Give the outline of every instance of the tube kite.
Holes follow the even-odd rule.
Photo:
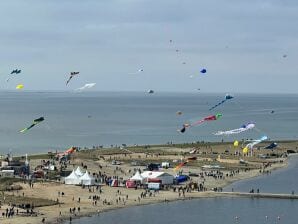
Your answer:
[[[185,123],[187,124],[183,124],[183,127],[179,130],[182,134],[183,133],[187,130],[185,129],[188,128],[192,126],[199,125],[207,121],[211,121],[218,120],[221,116],[222,118],[222,114],[218,113],[215,115],[211,115],[204,118],[191,124]]]
[[[253,140],[251,143],[247,144],[245,148],[249,149],[253,149],[253,147],[257,144],[258,144],[263,141],[267,140],[269,138],[266,136],[264,136],[259,139]]]
[[[240,128],[226,131],[219,131],[213,134],[216,135],[225,135],[238,134],[245,131],[249,130],[255,127],[255,124],[253,123],[248,123],[246,124],[241,126]]]
[[[77,89],[77,90],[82,91],[86,89],[88,89],[93,87],[97,84],[95,83],[88,83],[83,86]]]
[[[209,111],[213,110],[215,108],[220,105],[224,103],[228,100],[235,98],[229,94],[226,94],[225,97],[225,99],[220,102],[209,109]]]
[[[197,160],[197,157],[189,157],[191,158],[187,158],[187,160],[183,162],[182,162],[175,167],[174,170],[175,171],[179,170],[180,169],[190,161],[194,161]]]
[[[40,118],[35,119],[32,124],[28,127],[21,130],[19,131],[22,133],[26,132],[27,131],[36,125],[43,121],[44,121],[44,117],[40,117]]]
[[[68,80],[67,79],[66,86],[74,76],[79,74],[79,72],[72,72],[71,71],[70,76]]]

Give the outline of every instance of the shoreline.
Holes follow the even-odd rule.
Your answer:
[[[74,219],[78,219],[82,218],[91,217],[102,214],[103,213],[116,210],[127,208],[138,206],[154,205],[155,204],[169,203],[181,201],[194,200],[198,200],[202,198],[210,198],[223,197],[227,198],[236,197],[241,197],[240,195],[234,194],[228,195],[213,191],[209,191],[197,192],[195,191],[190,193],[191,195],[186,196],[182,198],[158,199],[156,200],[143,203],[139,203],[131,205],[109,208],[104,209],[99,212],[93,212],[87,213],[83,215],[76,216]],[[236,178],[233,180],[229,181],[224,185],[221,187],[226,187],[231,184],[235,183],[239,181],[246,180],[260,176],[264,175],[266,175],[258,172],[253,172],[256,170],[251,170],[252,174],[244,178]],[[273,171],[286,168],[288,167],[288,160],[285,161],[287,162],[282,164],[284,165],[278,166],[274,166],[268,169],[268,171]],[[61,223],[65,223],[69,220],[65,218],[58,222],[53,222],[56,224]]]
[[[91,188],[88,190],[78,186],[66,185],[56,182],[36,182],[32,190],[27,184],[22,184],[23,190],[19,192],[16,196],[20,196],[23,192],[26,196],[35,197],[42,195],[43,198],[54,201],[59,199],[59,205],[47,206],[36,208],[39,215],[36,217],[15,217],[11,219],[1,219],[2,223],[40,223],[43,217],[46,223],[64,223],[69,220],[70,215],[74,219],[94,216],[101,213],[134,206],[140,206],[152,204],[204,198],[217,197],[229,197],[210,190],[212,187],[222,188],[241,180],[248,179],[263,175],[265,174],[260,171],[260,166],[255,165],[255,168],[248,171],[241,171],[236,175],[222,179],[217,179],[206,177],[206,181],[207,191],[196,191],[186,192],[184,198],[171,190],[161,190],[153,196],[144,198],[138,201],[138,197],[145,189],[129,189],[118,187],[102,186],[103,193],[101,194]],[[178,154],[173,153],[173,149],[163,148],[164,155],[153,155],[157,152],[151,148],[152,155],[148,158],[146,153],[135,152],[129,155],[133,158],[127,158],[128,156],[122,152],[119,154],[105,154],[106,160],[100,160],[94,159],[94,155],[88,152],[93,160],[84,157],[85,151],[71,159],[71,163],[74,167],[80,164],[84,164],[88,165],[88,170],[95,170],[100,165],[104,167],[105,172],[110,173],[111,175],[115,174],[115,166],[110,165],[111,159],[121,159],[127,163],[135,158],[142,158],[150,161],[154,159],[164,160],[165,158],[176,159],[181,157],[180,153],[184,153],[193,148],[177,148],[176,151]],[[275,163],[265,169],[271,171],[278,169],[284,168],[288,166],[288,158],[283,158],[284,163],[276,162],[279,160],[268,160]],[[185,173],[200,169],[196,164],[192,164],[185,168]],[[99,204],[94,205],[91,199],[92,195],[100,195]],[[226,147],[227,143],[212,145],[212,147],[218,147],[223,151]],[[132,168],[130,165],[123,165],[123,171]],[[66,192],[65,196],[61,197],[56,194],[61,191]],[[69,212],[70,208],[77,208],[73,214]],[[231,162],[230,159],[222,159],[224,163]],[[228,169],[225,172],[226,175],[232,171]],[[112,204],[102,204],[104,200]],[[203,158],[195,163],[207,160]],[[115,202],[119,197],[119,203]],[[37,163],[41,159],[36,159]],[[252,164],[256,163],[253,159]],[[77,202],[80,197],[80,203]],[[236,157],[233,161],[237,161]],[[81,210],[78,212],[78,207]],[[99,153],[106,153],[101,151]],[[127,173],[126,176],[131,175]]]

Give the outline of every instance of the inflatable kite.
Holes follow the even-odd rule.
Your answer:
[[[272,149],[278,146],[278,144],[274,142],[269,145],[263,148],[266,149]]]
[[[209,111],[213,110],[215,108],[220,105],[224,103],[228,100],[235,98],[234,97],[228,94],[226,94],[225,97],[225,99],[220,102],[209,109]]]
[[[70,76],[68,80],[67,79],[66,86],[74,76],[79,74],[79,72],[72,72],[71,71]]]
[[[221,116],[222,118],[222,114],[219,113],[215,115],[211,115],[204,118],[191,124],[186,123],[185,125],[184,123],[182,129],[178,130],[182,133],[183,133],[187,130],[185,129],[188,128],[192,126],[199,125],[207,121],[211,121],[218,120]]]
[[[205,74],[207,71],[205,68],[201,70],[200,73],[201,73]]]
[[[253,147],[257,144],[258,144],[263,141],[267,140],[269,138],[266,136],[264,136],[259,139],[253,140],[251,143],[247,144],[245,148],[249,149],[253,149]]]
[[[32,124],[28,127],[21,130],[19,131],[22,133],[26,132],[27,131],[36,125],[43,121],[44,121],[44,117],[40,117],[40,118],[34,120],[33,123],[34,124]]]
[[[234,147],[238,147],[239,143],[236,139],[233,144]]]
[[[16,89],[23,89],[24,85],[22,84],[20,84],[16,86]]]
[[[182,162],[175,167],[174,170],[175,171],[179,170],[180,169],[190,161],[194,161],[197,160],[197,157],[189,157],[191,158],[187,158],[187,160],[183,162]]]
[[[238,134],[245,131],[249,130],[255,127],[255,124],[253,123],[249,123],[245,125],[242,125],[240,128],[226,131],[219,131],[213,134],[216,135],[225,135]]]

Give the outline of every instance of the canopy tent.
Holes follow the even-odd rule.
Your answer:
[[[94,185],[95,183],[95,178],[89,175],[88,171],[86,171],[84,175],[79,178],[81,184],[84,185]]]
[[[84,175],[84,172],[80,169],[79,165],[75,171],[75,174],[80,177]]]
[[[142,183],[144,179],[144,177],[142,177],[142,176],[139,172],[138,170],[133,177],[129,178],[129,180],[134,181],[141,182]]]
[[[78,174],[77,176],[74,170],[73,170],[71,174],[69,176],[65,177],[65,184],[70,185],[76,185],[80,184],[80,180]]]
[[[164,185],[173,184],[174,178],[174,176],[170,174],[164,172],[152,171],[146,171],[141,174],[141,175],[147,183],[150,182],[160,182]]]

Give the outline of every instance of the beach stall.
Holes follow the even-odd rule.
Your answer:
[[[189,176],[185,175],[179,175],[175,177],[175,181],[177,184],[188,181],[190,179]]]
[[[84,175],[84,172],[80,169],[79,165],[75,171],[75,174],[80,177]]]
[[[132,175],[131,179],[130,177],[129,180],[141,183],[142,184],[144,180],[144,176],[143,178],[142,176],[139,172],[138,170],[133,177]]]
[[[158,182],[164,185],[168,185],[173,184],[174,178],[174,176],[165,172],[151,171],[146,171],[141,174],[141,175],[144,179],[146,183],[155,182],[155,183]]]
[[[95,178],[89,175],[88,171],[86,171],[84,175],[79,178],[81,184],[84,185],[88,185],[88,186],[96,184],[95,183]]]
[[[126,188],[135,188],[136,186],[135,181],[131,180],[127,180],[125,183]]]
[[[65,180],[65,184],[70,185],[79,185],[80,183],[80,181],[79,176],[76,175],[74,169],[71,174],[69,176],[65,177],[64,182]]]
[[[112,179],[110,183],[110,186],[113,187],[118,187],[119,185],[119,181],[116,179]]]

